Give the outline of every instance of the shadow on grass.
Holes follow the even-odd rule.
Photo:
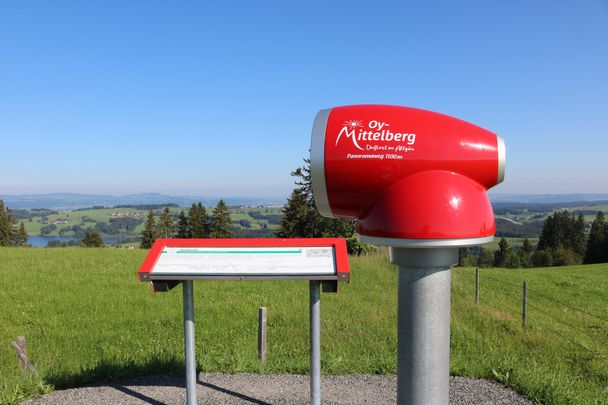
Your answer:
[[[145,363],[133,364],[117,363],[109,361],[102,361],[95,368],[85,369],[75,374],[50,375],[45,378],[45,382],[52,385],[57,389],[62,389],[89,386],[109,386],[134,398],[156,405],[165,404],[131,388],[135,386],[152,386],[185,388],[184,365],[183,360],[151,358]],[[265,401],[207,382],[196,379],[198,384],[212,390],[258,405],[269,405]]]
[[[52,385],[57,389],[62,389],[93,385],[108,385],[114,382],[135,377],[159,374],[183,374],[184,366],[183,360],[152,357],[145,363],[121,362],[109,360],[101,360],[94,368],[83,368],[79,372],[70,374],[65,373],[59,374],[47,374],[44,378],[45,382]],[[159,385],[163,385],[162,379],[159,379]],[[167,382],[175,380],[167,379]]]

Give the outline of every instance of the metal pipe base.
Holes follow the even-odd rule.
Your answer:
[[[184,344],[185,352],[186,374],[187,405],[196,405],[197,401],[196,386],[197,381],[196,376],[195,344],[194,329],[194,311],[193,288],[193,280],[183,280],[183,301],[184,323]]]
[[[434,405],[447,405],[449,400],[450,318],[451,266],[458,262],[458,248],[423,249],[397,248],[390,247],[391,262],[398,265],[399,271],[398,304],[398,388],[397,403],[401,405],[407,404]]]
[[[320,394],[320,379],[321,375],[320,352],[320,301],[321,285],[320,281],[311,280],[309,285],[310,293],[310,405],[320,405],[321,401]]]

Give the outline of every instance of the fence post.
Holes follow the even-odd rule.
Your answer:
[[[267,352],[267,307],[259,307],[258,326],[258,356],[259,360],[264,361],[266,360]]]
[[[479,267],[476,267],[475,286],[475,300],[477,306],[479,303]]]
[[[527,307],[527,284],[524,280],[523,285],[523,293],[522,312],[522,327],[526,327]]]
[[[30,360],[27,355],[26,348],[26,342],[24,336],[18,336],[15,341],[12,341],[11,344],[15,350],[19,359],[21,369],[26,370],[33,374],[38,374],[34,366]]]

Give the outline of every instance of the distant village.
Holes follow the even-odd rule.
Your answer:
[[[117,218],[130,217],[134,218],[137,217],[145,217],[146,213],[142,211],[116,211],[118,212],[113,212],[110,217]]]
[[[141,218],[145,217],[146,213],[142,211],[116,211],[111,214],[111,218]],[[72,223],[72,221],[67,219],[56,219],[54,220],[50,220],[42,221],[43,224],[52,225],[68,225]],[[67,210],[63,210],[58,212],[61,214],[68,214],[73,211]]]

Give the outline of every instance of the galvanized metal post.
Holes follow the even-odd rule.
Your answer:
[[[476,267],[475,286],[476,286],[475,291],[475,300],[477,306],[479,303],[479,267]]]
[[[185,352],[186,374],[187,405],[196,405],[197,401],[196,386],[197,381],[196,376],[195,346],[194,325],[194,311],[193,288],[193,280],[183,280],[183,300],[184,322],[184,340]]]
[[[258,356],[259,360],[264,361],[266,360],[267,352],[267,307],[259,307],[258,320]]]
[[[523,292],[522,313],[522,327],[526,327],[527,309],[527,283],[523,281]]]
[[[320,281],[311,280],[310,283],[310,405],[321,405],[320,392],[320,368],[321,370],[320,359],[320,297],[321,285]]]
[[[391,262],[399,266],[398,306],[398,383],[397,404],[402,405],[447,405],[449,400],[450,317],[451,273],[451,265],[458,263],[458,248],[430,248],[424,249],[400,248],[390,247]]]

